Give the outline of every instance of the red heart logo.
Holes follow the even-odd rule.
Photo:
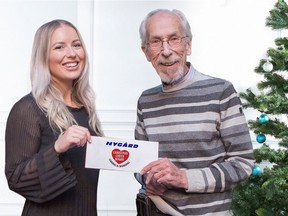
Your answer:
[[[114,160],[119,164],[120,164],[126,161],[129,157],[129,152],[126,150],[122,150],[122,151],[119,149],[115,149],[111,151],[113,152],[111,153]]]

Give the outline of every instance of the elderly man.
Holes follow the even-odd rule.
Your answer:
[[[189,24],[183,13],[177,10],[158,9],[149,13],[142,22],[140,28],[140,34],[142,42],[142,49],[148,61],[151,62],[162,82],[159,86],[144,91],[138,100],[137,109],[137,124],[135,130],[135,138],[140,140],[159,141],[159,160],[152,162],[143,168],[141,172],[135,176],[142,185],[141,192],[147,195],[152,202],[149,212],[143,210],[140,195],[137,200],[137,207],[138,215],[200,215],[219,216],[230,215],[229,211],[231,202],[232,189],[251,174],[254,163],[253,151],[248,126],[242,111],[241,102],[232,84],[228,81],[203,74],[197,71],[187,59],[191,52],[192,35]]]

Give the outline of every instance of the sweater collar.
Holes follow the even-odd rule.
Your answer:
[[[195,72],[195,70],[191,63],[189,62],[186,63],[189,68],[189,70],[187,74],[185,75],[181,81],[173,85],[166,85],[162,83],[162,88],[163,92],[172,92],[176,91],[185,87],[189,84],[190,84],[190,80],[191,80]]]

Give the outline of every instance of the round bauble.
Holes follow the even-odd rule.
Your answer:
[[[267,114],[261,114],[259,117],[259,123],[262,124],[267,124],[269,122],[269,118]]]
[[[263,64],[263,66],[262,67],[265,72],[269,72],[273,70],[273,64],[271,62],[267,61]]]
[[[266,140],[266,136],[263,134],[258,134],[256,138],[256,141],[259,143],[264,143]]]
[[[262,172],[260,166],[256,165],[255,164],[252,172],[252,175],[255,176],[260,175]]]

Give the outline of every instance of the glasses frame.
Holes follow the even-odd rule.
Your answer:
[[[151,46],[151,42],[147,42],[146,44],[149,49],[154,50],[159,50],[163,48],[163,43],[166,42],[167,42],[167,43],[170,47],[171,48],[177,48],[181,43],[183,39],[188,37],[189,36],[174,36],[170,37],[171,38],[164,40],[166,39],[160,40],[162,39],[156,39],[154,40],[159,40],[160,43],[161,41],[161,45],[159,46]],[[179,44],[175,45],[177,46],[173,45],[171,47],[171,44],[170,43],[172,39],[175,39],[175,37],[178,39],[179,39]]]

